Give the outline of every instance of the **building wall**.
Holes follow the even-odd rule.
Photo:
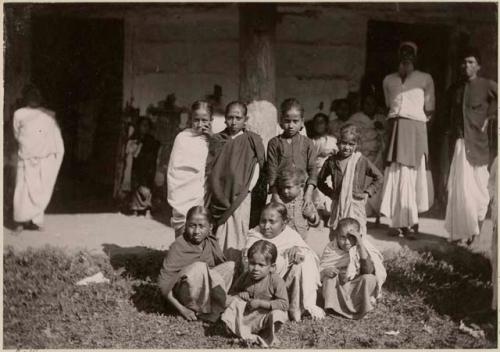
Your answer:
[[[367,24],[370,19],[410,23],[445,23],[469,33],[471,38],[481,49],[484,55],[483,74],[495,78],[497,73],[496,40],[496,22],[483,23],[481,14],[476,13],[467,17],[467,8],[456,8],[455,12],[445,7],[430,7],[418,12],[410,6],[418,5],[374,4],[373,11],[369,6],[304,4],[298,5],[280,5],[278,9],[280,14],[276,36],[277,103],[288,97],[296,97],[304,104],[307,119],[313,116],[322,101],[327,109],[333,99],[344,97],[351,91],[357,91],[365,68]],[[223,87],[223,103],[238,98],[239,76],[238,8],[234,5],[209,8],[205,10],[180,7],[130,13],[125,14],[126,25],[124,95],[124,102],[134,99],[134,104],[144,113],[149,104],[155,104],[169,93],[176,93],[179,104],[186,106],[212,92],[214,83]]]
[[[215,84],[222,85],[225,102],[237,99],[239,86],[239,45],[238,10],[235,5],[222,8],[206,11],[166,10],[146,16],[142,13],[129,15],[124,19],[126,27],[124,85],[124,102],[134,99],[134,105],[140,108],[143,114],[149,104],[154,104],[163,99],[170,93],[176,93],[178,104],[186,106],[212,92]]]

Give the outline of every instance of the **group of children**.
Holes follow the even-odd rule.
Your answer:
[[[168,170],[168,200],[173,209],[172,223],[177,237],[168,254],[159,280],[162,293],[186,319],[222,320],[230,331],[243,338],[269,345],[274,343],[274,332],[287,317],[299,322],[304,312],[319,320],[325,316],[324,310],[318,306],[317,293],[321,286],[326,308],[350,318],[359,319],[371,309],[385,279],[382,256],[366,239],[366,205],[382,186],[382,174],[370,160],[357,151],[361,136],[360,129],[354,124],[344,124],[336,137],[328,135],[328,118],[316,115],[313,123],[318,134],[312,140],[300,133],[304,126],[304,111],[297,99],[287,99],[281,105],[279,122],[283,132],[269,141],[266,152],[260,136],[246,129],[247,109],[243,102],[228,103],[225,114],[226,130],[216,134],[211,134],[212,107],[201,100],[192,105],[191,127],[179,133],[174,143]],[[320,260],[305,241],[310,226],[316,226],[329,215],[331,241]],[[261,180],[267,180],[270,200],[261,213],[259,225],[252,230],[249,225],[252,191]],[[239,277],[232,285],[232,273]]]
[[[361,235],[359,222],[352,218],[341,219],[335,229],[330,231],[330,241],[320,259],[299,234],[287,225],[289,220],[286,207],[282,203],[270,202],[263,209],[259,225],[250,231],[242,252],[242,257],[239,264],[226,259],[213,233],[210,212],[203,206],[193,207],[188,211],[184,233],[172,244],[166,257],[158,280],[162,294],[187,321],[201,320],[213,323],[221,320],[229,332],[249,343],[266,347],[279,344],[275,334],[286,320],[300,321],[304,313],[308,313],[313,319],[323,319],[326,313],[317,303],[322,300],[326,311],[353,319],[359,319],[373,309],[387,275],[383,265],[383,256]],[[319,298],[317,292],[321,288]]]

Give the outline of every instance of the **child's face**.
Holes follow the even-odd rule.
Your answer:
[[[303,126],[303,121],[302,114],[300,110],[295,108],[292,108],[282,115],[280,123],[281,127],[284,131],[284,135],[287,137],[292,137],[300,131]]]
[[[253,281],[257,281],[261,280],[268,275],[271,270],[272,266],[268,261],[265,256],[261,253],[254,253],[252,257],[248,258],[249,270],[250,275]]]
[[[199,109],[195,111],[192,114],[191,123],[192,121],[192,127],[194,131],[200,134],[210,131],[211,127],[211,118],[209,112],[204,109]]]
[[[356,150],[357,146],[357,143],[354,137],[355,136],[341,136],[341,137],[338,143],[339,151],[339,156],[342,158],[347,158],[351,156]]]
[[[266,239],[271,239],[279,235],[284,229],[286,224],[280,214],[276,210],[272,209],[268,209],[263,211],[261,215],[260,222],[259,227],[260,225],[260,231]]]
[[[319,118],[314,120],[314,131],[317,135],[322,136],[326,134],[327,132],[327,124],[323,118]]]
[[[278,188],[279,194],[282,199],[287,202],[297,198],[299,195],[304,186],[304,185],[299,183],[295,180],[286,180],[280,184]]]
[[[230,107],[227,115],[225,117],[225,122],[231,135],[234,135],[240,132],[245,126],[247,118],[244,114],[244,111],[241,106],[235,105]]]
[[[337,243],[339,248],[345,251],[349,251],[351,247],[355,246],[356,244],[356,238],[353,236],[349,234],[352,232],[356,232],[357,230],[354,226],[350,225],[351,226],[346,226],[342,228],[338,228],[337,231]]]
[[[210,232],[211,228],[210,224],[207,219],[203,214],[196,214],[190,217],[187,221],[185,231],[187,239],[190,243],[196,244],[200,244],[207,238]]]

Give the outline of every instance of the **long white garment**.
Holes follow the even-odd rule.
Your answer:
[[[448,182],[448,201],[445,222],[445,229],[450,235],[450,240],[457,240],[469,238],[473,235],[479,235],[480,231],[479,222],[484,220],[486,215],[490,199],[488,191],[488,184],[489,176],[487,165],[476,167],[473,166],[467,161],[464,140],[458,139],[455,146]]]
[[[14,221],[19,222],[33,221],[37,225],[43,224],[45,210],[51,198],[64,153],[64,145],[60,130],[55,119],[54,112],[41,108],[21,108],[14,113],[13,124],[15,138],[19,144],[16,184],[14,195]]]
[[[497,156],[493,162],[490,171],[490,176],[488,184],[488,189],[490,196],[492,200],[491,205],[491,219],[493,223],[493,229],[491,249],[492,279],[493,292],[492,305],[491,305],[493,310],[497,310],[498,290],[498,226],[497,222],[498,218],[498,201],[497,178],[498,165],[497,162]]]
[[[405,227],[410,227],[418,223],[418,213],[427,211],[430,207],[430,203],[428,177],[425,165],[425,155],[423,155],[419,167],[417,168],[408,167],[396,162],[392,162],[389,167],[385,168],[384,183],[382,193],[382,199],[380,212],[391,220],[391,226],[400,228]]]
[[[301,255],[304,255],[304,261],[298,265],[298,269],[300,277],[300,291],[303,307],[308,310],[315,309],[316,305],[317,290],[321,285],[319,269],[319,259],[316,254],[306,243],[298,233],[286,225],[282,233],[271,239],[264,237],[259,231],[258,227],[249,231],[246,247],[247,251],[252,244],[259,240],[266,240],[272,243],[277,247],[278,255],[276,262],[276,273],[282,278],[286,275],[290,268],[287,256],[284,252],[288,249],[296,246],[300,248]]]
[[[185,217],[189,209],[194,206],[203,205],[204,201],[205,170],[208,151],[208,145],[207,138],[203,135],[196,134],[192,129],[186,129],[178,134],[175,139],[168,167],[167,179],[168,189],[168,202],[173,209],[171,223],[176,231],[183,228],[185,221]]]

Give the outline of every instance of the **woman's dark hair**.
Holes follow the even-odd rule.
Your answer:
[[[278,212],[282,218],[284,222],[287,222],[288,221],[288,217],[287,210],[284,204],[272,201],[266,205],[262,211],[262,213],[267,210],[274,210]]]
[[[249,258],[253,257],[256,253],[260,253],[266,258],[266,262],[271,265],[276,263],[277,255],[277,250],[276,246],[272,243],[268,241],[264,240],[258,240],[249,248],[247,256]]]
[[[285,115],[288,111],[292,109],[296,109],[300,111],[302,118],[304,113],[304,109],[298,100],[294,98],[288,98],[283,101],[280,107],[281,115]]]
[[[341,128],[339,141],[344,137],[350,136],[354,137],[355,140],[358,145],[360,143],[360,139],[361,137],[360,132],[357,126],[351,123],[348,123]]]
[[[196,111],[201,109],[206,110],[209,114],[211,120],[213,117],[213,106],[209,102],[202,100],[198,100],[194,102],[191,107],[191,114]]]
[[[247,105],[244,103],[240,101],[233,101],[228,104],[227,105],[225,111],[225,116],[227,116],[230,110],[233,106],[238,106],[242,108],[245,118],[247,115]]]
[[[194,206],[188,210],[186,217],[186,224],[194,215],[198,215],[200,214],[206,217],[208,222],[212,225],[212,217],[211,213],[208,209],[203,206]]]
[[[35,84],[29,83],[24,86],[22,90],[22,98],[24,103],[27,104],[31,101],[34,100],[41,104],[42,102],[42,97],[41,93],[39,89]]]

